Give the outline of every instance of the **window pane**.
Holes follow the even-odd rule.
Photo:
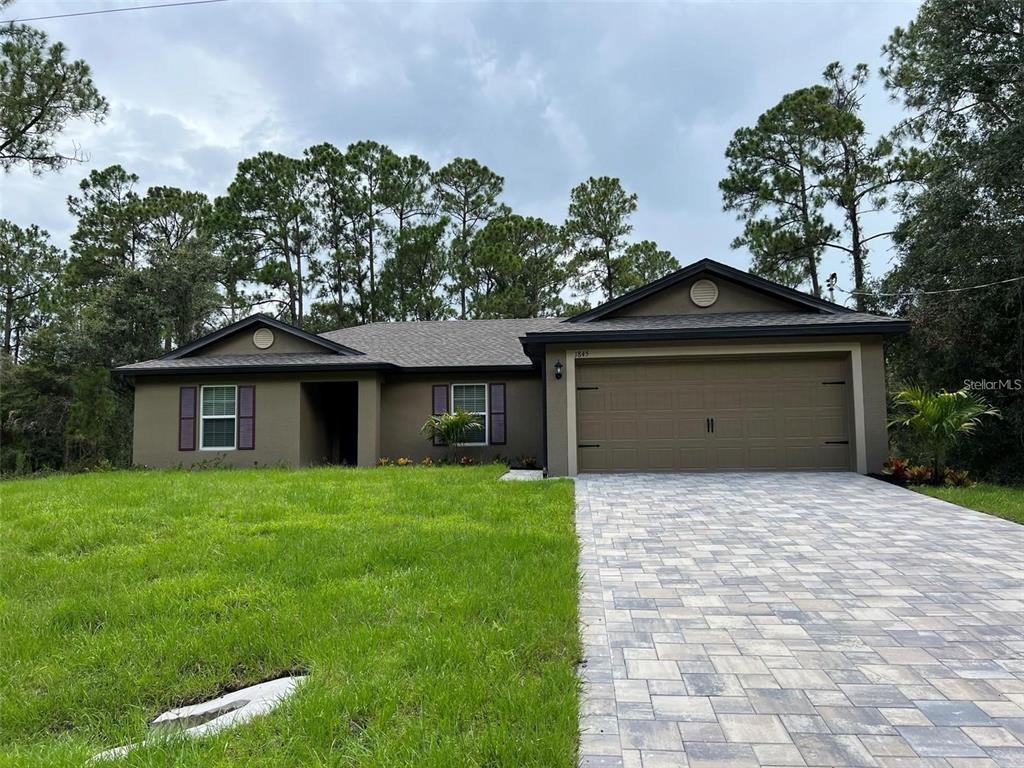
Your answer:
[[[453,385],[453,410],[462,410],[471,413],[483,413],[486,409],[486,386],[482,384],[476,385],[459,385]]]
[[[221,386],[219,387],[203,387],[202,392],[202,416],[233,416],[235,412],[235,386]]]
[[[476,418],[476,423],[467,430],[466,439],[467,443],[486,443],[486,417],[481,415]]]
[[[202,448],[234,448],[235,418],[208,418],[203,420],[202,431],[203,439]]]

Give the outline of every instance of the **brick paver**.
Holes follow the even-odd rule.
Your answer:
[[[588,475],[576,479],[577,528],[581,544],[581,610],[586,657],[581,715],[581,765],[632,768],[743,766],[858,766],[888,768],[974,768],[1024,766],[1024,527],[847,472],[770,474]]]

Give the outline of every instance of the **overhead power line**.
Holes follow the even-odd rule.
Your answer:
[[[103,9],[50,15],[44,16],[15,19],[2,23],[20,23],[64,18],[105,14],[131,11],[186,6],[201,5],[225,2],[228,0],[182,0],[177,2]]]
[[[966,287],[934,290],[912,290],[892,293],[868,291],[851,291],[838,287],[837,289],[849,295],[886,296],[908,296],[931,295],[953,293],[957,293],[981,289],[1015,282],[1024,280],[1024,275],[1003,280]]]

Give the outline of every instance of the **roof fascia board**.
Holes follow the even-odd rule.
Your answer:
[[[832,335],[878,334],[891,335],[907,332],[910,326],[909,321],[891,321],[809,325],[796,325],[754,328],[745,327],[733,328],[671,329],[616,330],[549,333],[529,333],[519,339],[523,345],[567,342],[628,341],[710,339],[725,338],[788,337]]]
[[[296,373],[322,372],[331,374],[372,370],[403,374],[443,374],[456,375],[464,373],[524,373],[536,370],[536,365],[530,364],[495,366],[456,366],[404,367],[384,362],[375,362],[366,364],[333,366],[323,365],[296,364],[211,366],[178,366],[160,369],[123,366],[113,370],[114,375],[139,377],[146,376],[205,375],[234,374]]]

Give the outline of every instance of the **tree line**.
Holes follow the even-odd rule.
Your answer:
[[[4,353],[17,362],[23,357],[30,332],[53,320],[58,304],[103,303],[104,312],[129,311],[125,296],[131,292],[139,337],[130,353],[137,355],[171,349],[221,325],[261,310],[313,332],[378,321],[529,317],[570,313],[583,308],[592,293],[608,299],[678,267],[674,258],[651,241],[629,242],[637,199],[612,177],[591,178],[571,190],[567,219],[561,225],[514,213],[502,200],[504,178],[472,158],[457,158],[436,171],[416,155],[400,156],[381,143],[360,140],[343,150],[327,143],[308,148],[299,158],[266,151],[241,161],[226,194],[211,200],[199,192],[159,186],[140,192],[138,177],[118,165],[92,171],[66,203],[76,222],[67,254],[51,245],[46,231],[1,221],[5,264]],[[571,294],[582,298],[574,304],[565,299]]]

